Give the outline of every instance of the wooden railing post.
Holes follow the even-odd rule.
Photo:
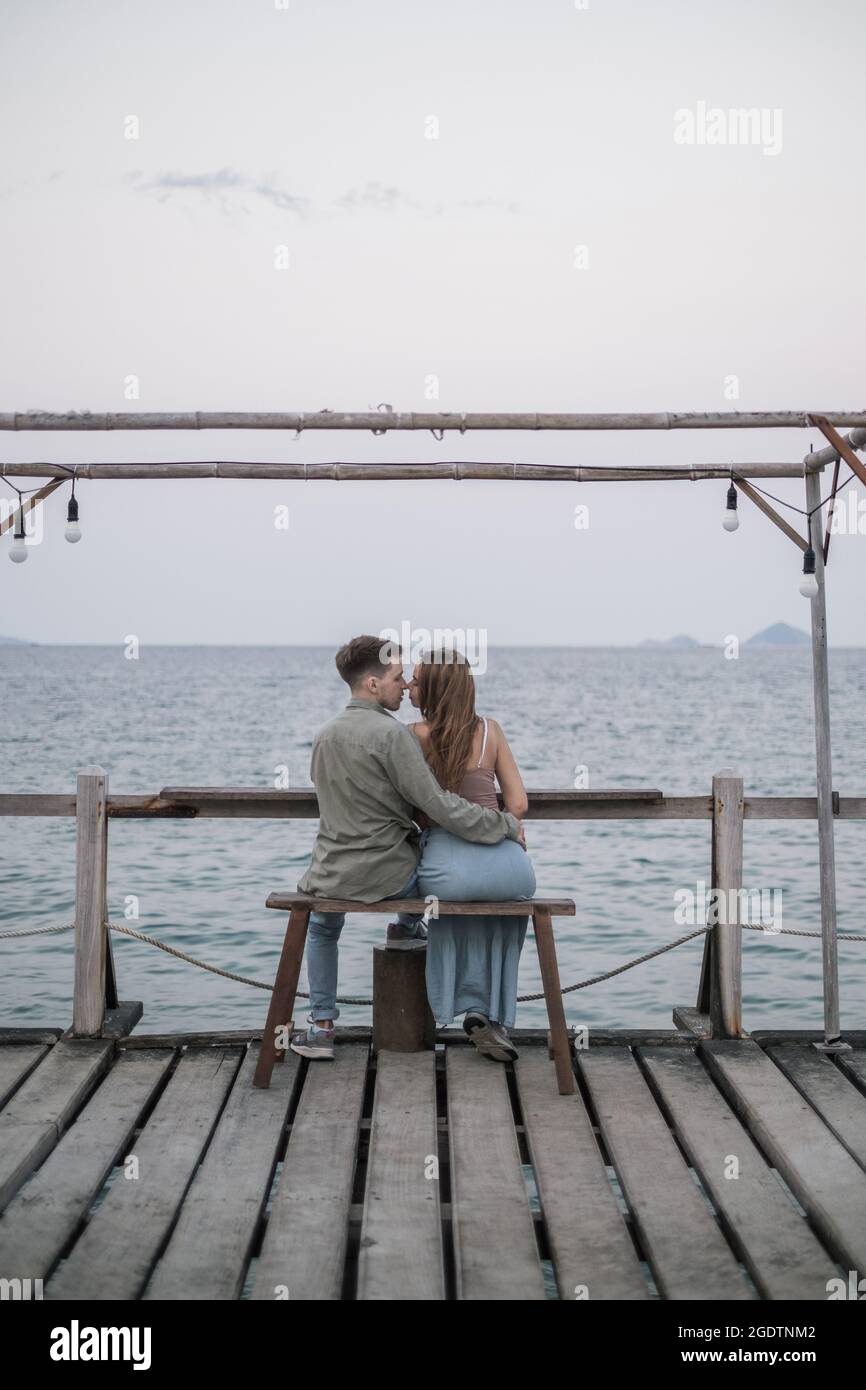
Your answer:
[[[743,855],[743,779],[728,768],[714,774],[712,788],[713,815],[712,822],[712,858],[711,881],[712,893],[708,920],[715,924],[708,938],[709,954],[709,1011],[712,1035],[718,1038],[738,1038],[742,1032],[742,992],[741,971],[742,949],[740,919]]]
[[[108,775],[101,767],[90,767],[79,772],[77,780],[76,818],[77,828],[75,936],[75,970],[72,1031],[75,1036],[96,1036],[102,1032],[105,1014],[106,958],[107,825]]]

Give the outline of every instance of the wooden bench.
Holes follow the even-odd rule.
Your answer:
[[[290,912],[289,919],[272,995],[253,1084],[264,1089],[269,1086],[275,1060],[284,1060],[285,1048],[278,1047],[278,1032],[289,1036],[310,912],[373,913],[395,915],[399,912],[422,914],[429,905],[422,899],[392,899],[371,903],[276,892],[267,897],[267,908]],[[552,1052],[560,1094],[572,1094],[576,1088],[565,1018],[552,923],[554,915],[575,915],[575,904],[571,899],[536,899],[496,902],[438,902],[438,913],[443,915],[531,916],[541,972],[548,1017]]]

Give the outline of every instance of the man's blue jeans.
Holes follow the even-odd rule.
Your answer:
[[[314,912],[309,917],[306,956],[310,994],[311,1016],[314,1022],[324,1019],[336,1019],[340,1012],[336,1004],[338,969],[338,943],[347,914]],[[409,880],[399,891],[387,896],[394,899],[419,897],[416,869]],[[399,914],[407,921],[414,921],[414,917]]]

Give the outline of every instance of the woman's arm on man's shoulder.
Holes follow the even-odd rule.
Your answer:
[[[494,766],[496,778],[503,796],[504,808],[519,819],[523,818],[528,808],[528,798],[520,773],[504,732],[496,720],[490,719],[489,723],[494,733],[495,738],[496,758]]]

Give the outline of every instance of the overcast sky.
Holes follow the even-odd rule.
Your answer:
[[[0,42],[2,325],[1,410],[363,410],[385,401],[402,410],[645,411],[866,408],[866,278],[863,273],[866,12],[859,1],[588,0],[442,0],[435,5],[404,0],[207,0],[79,0],[3,0]],[[63,542],[66,488],[47,503],[44,540],[19,567],[0,556],[0,633],[41,641],[330,643],[396,625],[484,630],[490,643],[618,644],[686,632],[707,643],[750,634],[776,619],[808,627],[808,604],[797,592],[800,552],[744,499],[737,534],[722,531],[725,482],[605,484],[169,482],[81,482],[82,543]],[[362,435],[311,433],[0,434],[2,460],[241,459],[500,459],[564,463],[796,461],[823,442],[814,430],[606,434]],[[866,534],[834,537],[828,581],[830,642],[865,644]],[[749,143],[678,142],[681,115],[714,108],[763,110],[764,136]],[[766,485],[802,507],[802,481]],[[590,505],[589,529],[574,529],[575,504]],[[277,505],[289,507],[289,530],[274,527]]]

